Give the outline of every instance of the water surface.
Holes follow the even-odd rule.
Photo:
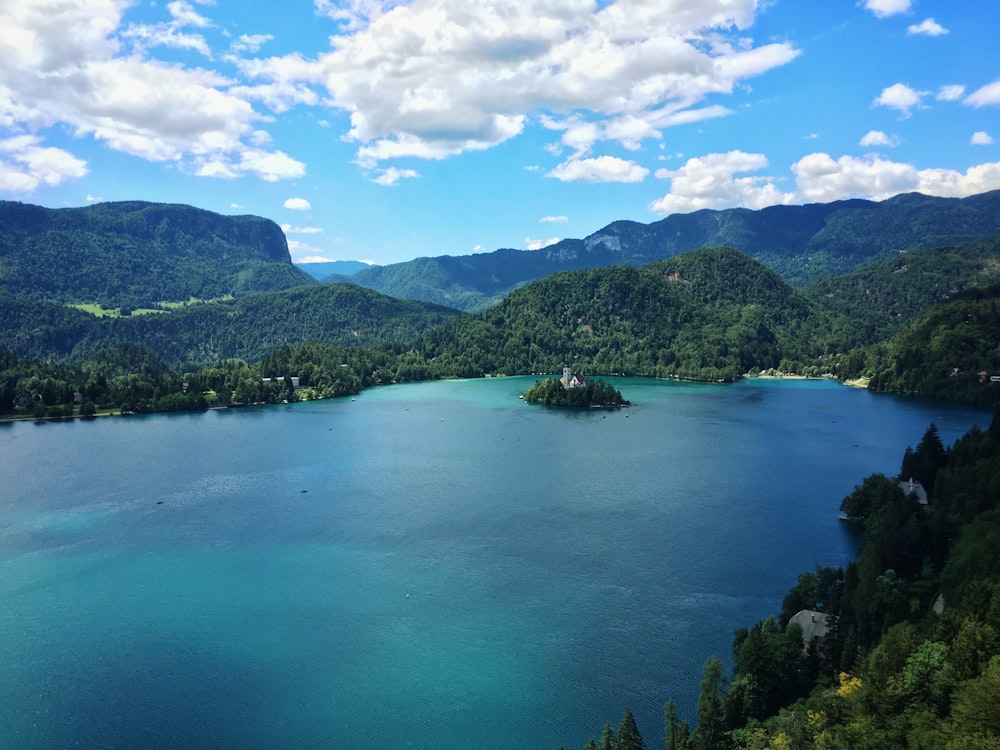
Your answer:
[[[355,399],[177,415],[0,425],[0,684],[0,747],[172,748],[186,746],[265,748],[574,748],[631,706],[650,747],[660,743],[662,704],[673,697],[692,723],[701,668],[708,655],[728,657],[732,631],[776,612],[800,571],[849,561],[854,542],[836,520],[841,499],[870,472],[897,473],[903,452],[934,422],[947,444],[990,415],[966,407],[880,396],[819,381],[756,381],[720,386],[622,379],[613,381],[636,406],[626,410],[568,412],[529,406],[516,398],[534,379],[512,378],[403,385],[369,390]]]

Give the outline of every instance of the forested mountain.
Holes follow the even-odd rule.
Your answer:
[[[96,303],[106,307],[145,308],[158,303],[217,298],[318,283],[292,264],[282,229],[272,221],[252,216],[227,217],[188,206],[133,202],[105,203],[79,208],[51,209],[14,202],[0,202],[0,290],[33,298],[68,303]]]
[[[869,386],[872,390],[921,395],[987,405],[1000,404],[1000,382],[991,381],[991,376],[1000,376],[1000,282],[987,287],[969,289],[944,302],[930,306],[885,344],[872,347],[865,354],[863,371],[871,375]]]
[[[559,371],[565,363],[587,373],[732,380],[753,368],[794,368],[819,354],[823,347],[821,317],[812,304],[772,271],[737,250],[716,248],[694,251],[640,268],[621,266],[554,274],[516,291],[497,306],[474,316],[462,317],[422,337],[412,349],[433,370],[469,377],[491,373],[547,373]]]
[[[0,317],[0,337],[5,349],[27,357],[79,360],[116,344],[141,343],[169,362],[204,365],[233,357],[256,363],[279,345],[320,341],[346,347],[362,346],[367,344],[409,342],[431,328],[443,324],[460,313],[454,310],[424,303],[390,298],[368,289],[350,285],[320,285],[252,295],[198,305],[163,313],[100,318],[60,305],[0,293],[0,306],[6,313]]]
[[[991,238],[955,245],[947,245],[913,252],[899,253],[843,275],[824,278],[805,287],[806,294],[834,316],[850,322],[850,329],[845,332],[843,343],[846,347],[866,345],[885,341],[911,322],[929,305],[943,301],[969,288],[987,286],[1000,282],[1000,235]]]
[[[798,206],[775,206],[755,211],[746,209],[708,210],[672,215],[651,224],[617,221],[584,239],[567,239],[539,251],[502,250],[476,255],[426,258],[363,270],[352,277],[352,281],[392,296],[424,300],[468,311],[482,310],[504,298],[513,289],[553,273],[622,264],[640,266],[701,247],[732,246],[764,263],[796,286],[853,270],[873,261],[900,253],[1000,235],[1000,190],[962,199],[936,198],[913,193],[878,202],[856,200]]]

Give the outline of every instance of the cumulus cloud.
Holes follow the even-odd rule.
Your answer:
[[[974,166],[963,173],[954,170],[936,169],[917,170],[913,165],[885,160],[874,156],[859,158],[845,155],[835,160],[826,153],[815,153],[803,157],[792,168],[801,197],[812,202],[826,202],[854,197],[882,200],[904,192],[918,191],[930,195],[945,197],[964,197],[1000,188],[1000,163],[991,163]]]
[[[863,7],[873,13],[876,17],[883,18],[906,12],[910,9],[911,0],[863,0]]]
[[[994,139],[986,131],[976,131],[972,136],[970,140],[970,145],[991,145],[994,143]]]
[[[166,46],[211,55],[203,37],[191,32],[207,28],[212,24],[189,3],[181,0],[165,4],[168,19],[158,24],[123,24],[123,13],[130,3],[125,0],[34,0],[29,3],[4,3],[0,25],[0,48],[4,49],[0,75],[0,125],[12,133],[43,133],[45,129],[60,125],[78,138],[89,137],[112,149],[149,161],[169,163],[198,175],[230,178],[251,175],[270,182],[304,174],[305,165],[284,153],[262,148],[260,123],[268,118],[255,110],[247,96],[235,92],[234,81],[214,71],[163,62],[149,57],[150,49]],[[39,176],[38,183],[51,179]]]
[[[963,103],[971,106],[978,107],[994,105],[1000,105],[1000,79],[980,88],[964,99]]]
[[[902,83],[897,83],[884,89],[874,101],[872,105],[889,107],[900,112],[903,118],[909,118],[913,109],[921,106],[923,97],[927,95],[927,92],[917,91]]]
[[[554,237],[547,240],[527,238],[524,239],[526,249],[530,251],[542,249],[560,242],[560,238]]]
[[[42,186],[56,186],[68,179],[83,177],[87,172],[87,164],[63,149],[41,146],[41,139],[31,134],[0,140],[0,190],[17,193],[30,193]]]
[[[632,150],[647,138],[660,138],[663,127],[731,113],[723,105],[703,105],[705,97],[730,94],[739,83],[792,61],[799,53],[789,43],[754,45],[743,34],[754,22],[757,0],[707,0],[697,3],[595,3],[590,0],[528,0],[514,4],[503,0],[416,0],[402,5],[380,0],[318,1],[317,10],[342,24],[341,33],[332,38],[333,49],[299,71],[296,80],[324,88],[328,102],[351,117],[346,139],[358,143],[357,162],[368,170],[386,160],[403,157],[438,159],[467,151],[487,149],[522,134],[529,118],[564,118],[563,139],[576,157],[588,155],[595,142],[612,140]],[[288,57],[256,61],[244,71],[265,84],[283,80]]]
[[[927,18],[919,24],[910,25],[907,29],[907,34],[914,35],[939,36],[949,33],[948,29],[942,26],[932,18]]]
[[[616,182],[621,183],[631,183],[642,182],[648,175],[650,170],[632,161],[606,155],[594,158],[571,159],[559,165],[549,172],[548,176],[565,182],[574,181],[582,181],[596,183]]]
[[[294,198],[290,198],[284,201],[283,205],[286,209],[298,211],[307,211],[312,209],[310,202],[305,199],[296,197]]]
[[[735,176],[740,174],[762,170],[768,166],[768,161],[764,155],[733,150],[727,153],[715,153],[690,159],[678,170],[657,170],[656,177],[671,180],[670,192],[650,205],[651,211],[661,215],[687,212],[707,208],[721,208],[740,206],[756,209],[771,205],[792,203],[796,199],[793,194],[781,191],[777,186],[775,178],[763,176]]]
[[[881,131],[873,130],[865,134],[859,142],[860,145],[866,147],[894,147],[898,145],[898,140],[895,136],[891,136]]]
[[[287,243],[292,260],[297,263],[322,262],[329,260],[323,256],[323,250],[297,240],[291,239],[287,239]]]

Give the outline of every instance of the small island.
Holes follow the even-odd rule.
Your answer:
[[[571,372],[570,368],[564,368],[562,378],[550,378],[543,381],[538,381],[522,395],[522,399],[528,402],[552,406],[579,407],[589,407],[593,408],[610,407],[617,408],[631,405],[617,389],[601,380],[589,381],[582,376]]]

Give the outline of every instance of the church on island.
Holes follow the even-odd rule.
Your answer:
[[[573,373],[570,367],[564,366],[561,381],[564,388],[571,389],[581,387],[585,384],[585,380],[582,375]]]

